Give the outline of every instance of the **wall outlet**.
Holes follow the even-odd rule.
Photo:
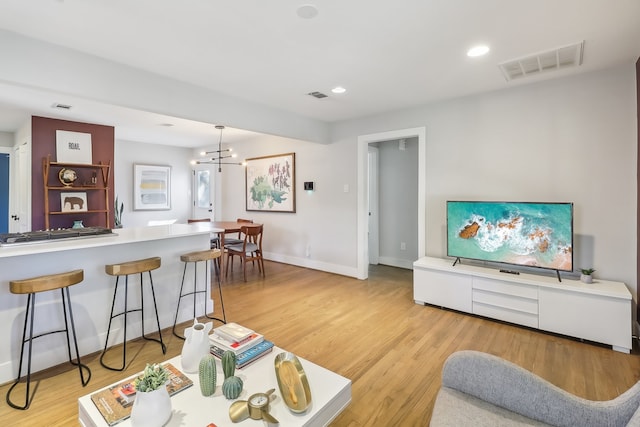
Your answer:
[[[401,242],[400,245],[400,250],[406,250],[406,242]]]

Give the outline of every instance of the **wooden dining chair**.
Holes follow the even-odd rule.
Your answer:
[[[234,233],[236,232],[228,234],[232,237],[228,237],[227,238],[227,234],[225,234],[225,246],[241,244],[243,241],[242,237],[241,239],[241,234],[240,232]],[[239,223],[253,223],[253,220],[249,219],[237,218],[236,222]],[[234,235],[237,237],[233,237]]]
[[[211,249],[218,249],[220,246],[220,241],[219,237],[215,236],[214,238],[212,235],[211,240]],[[211,222],[211,218],[200,218],[198,219],[188,219],[187,221],[188,223],[207,222]]]
[[[228,275],[229,263],[233,269],[233,260],[234,256],[238,256],[242,262],[243,268],[243,275],[245,283],[246,281],[246,270],[248,261],[257,262],[259,271],[264,278],[265,274],[262,247],[263,225],[258,225],[242,226],[240,234],[243,238],[242,243],[234,245],[225,245],[229,259],[227,261],[225,275]]]

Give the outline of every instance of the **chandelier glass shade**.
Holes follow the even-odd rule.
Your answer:
[[[215,128],[219,130],[220,134],[218,144],[218,149],[210,151],[202,152],[201,155],[206,156],[212,155],[214,156],[199,160],[192,163],[199,164],[214,164],[218,165],[218,172],[222,171],[221,165],[244,165],[244,162],[234,162],[224,160],[226,159],[231,159],[236,157],[235,153],[233,153],[231,148],[222,149],[222,133],[226,126],[220,125],[216,125]]]

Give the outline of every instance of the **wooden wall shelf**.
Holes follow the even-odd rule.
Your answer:
[[[53,162],[48,155],[42,160],[44,192],[45,230],[52,227],[51,215],[58,217],[68,215],[79,216],[82,220],[87,222],[86,226],[102,226],[110,229],[109,183],[111,168],[111,162],[94,164],[82,164]],[[85,211],[74,210],[70,211],[64,211],[60,197],[63,192],[87,193],[87,205],[92,208]],[[75,172],[77,179],[69,185],[63,185],[58,175],[64,169],[69,169]],[[68,228],[72,225],[60,227],[58,222],[53,228]]]

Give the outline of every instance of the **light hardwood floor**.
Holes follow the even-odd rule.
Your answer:
[[[473,349],[495,354],[516,363],[567,390],[587,399],[606,400],[617,396],[640,379],[640,358],[636,349],[629,356],[605,347],[429,306],[416,305],[412,299],[412,271],[382,266],[371,267],[369,280],[364,281],[268,261],[264,280],[249,266],[247,283],[243,282],[240,268],[230,274],[229,281],[223,285],[224,301],[228,319],[261,332],[279,346],[351,379],[352,383],[352,402],[334,422],[333,426],[427,426],[440,383],[441,368],[446,357],[456,350]],[[107,371],[99,365],[97,354],[82,359],[92,368],[93,376],[87,387],[81,388],[77,371],[66,365],[41,373],[34,401],[28,411],[12,410],[3,400],[0,406],[0,426],[77,426],[77,398],[141,370],[145,363],[159,361],[180,354],[182,342],[172,336],[169,328],[163,335],[168,345],[168,353],[163,357],[157,343],[136,341],[127,350],[132,361],[124,373]],[[0,390],[3,399],[8,386],[3,385]],[[592,317],[598,313],[584,313]]]

